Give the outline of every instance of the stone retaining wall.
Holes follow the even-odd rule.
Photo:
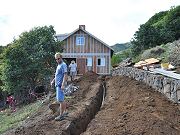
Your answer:
[[[171,100],[177,103],[180,103],[180,80],[179,80],[172,78],[161,75],[156,74],[152,72],[139,69],[131,67],[119,67],[112,70],[112,75],[114,76],[121,75],[126,76],[132,78],[133,78],[138,81],[143,82],[150,86],[156,90],[163,94]]]

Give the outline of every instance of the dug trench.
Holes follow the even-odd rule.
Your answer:
[[[106,79],[106,83],[107,93],[104,103],[100,110],[96,115],[94,119],[89,123],[87,128],[85,132],[80,135],[180,135],[180,106],[177,104],[172,102],[166,98],[163,94],[156,91],[150,87],[143,83],[127,77],[121,76],[117,76]]]
[[[79,87],[79,90],[75,92],[71,95],[71,98],[67,99],[69,105],[68,109],[69,115],[65,120],[61,121],[55,121],[53,117],[57,116],[57,112],[52,115],[48,105],[49,103],[45,103],[39,111],[25,121],[22,126],[10,131],[8,135],[14,135],[12,134],[21,135],[80,135],[78,134],[85,135],[180,135],[180,106],[170,101],[163,95],[142,83],[126,77],[121,76],[111,77],[107,77],[103,78],[92,72],[88,72],[75,82]],[[50,104],[54,101],[54,98],[50,98]]]
[[[78,135],[85,131],[87,127],[87,126],[94,117],[96,114],[100,109],[102,101],[103,92],[102,85],[98,84],[94,84],[96,85],[93,85],[92,89],[91,89],[92,91],[95,95],[89,99],[90,100],[84,102],[80,109],[80,111],[78,111],[78,116],[75,112],[70,115],[76,116],[70,123],[67,128],[63,132],[64,135]]]
[[[104,78],[99,76],[96,74],[92,72],[88,72],[80,78],[78,79],[74,82],[76,86],[79,86],[79,89],[75,92],[68,98],[66,100],[68,104],[68,113],[69,111],[68,117],[64,118],[66,119],[62,121],[55,121],[54,118],[60,113],[57,111],[59,107],[59,104],[55,103],[54,104],[55,98],[55,96],[52,96],[49,101],[44,103],[42,107],[32,116],[25,120],[22,125],[18,127],[8,131],[3,135],[57,135],[78,135],[85,131],[87,127],[87,126],[97,113],[100,109],[102,103],[103,97],[103,90]],[[49,104],[53,105],[52,106],[51,109],[48,108]]]

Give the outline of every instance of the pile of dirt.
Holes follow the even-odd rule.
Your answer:
[[[24,121],[22,125],[3,134],[4,135],[49,135],[60,134],[58,135],[65,134],[70,134],[65,132],[70,132],[74,131],[74,134],[80,134],[82,131],[81,127],[85,128],[82,130],[85,130],[86,126],[87,125],[90,121],[90,119],[87,120],[85,119],[89,117],[86,115],[91,115],[90,112],[96,107],[92,107],[89,103],[90,103],[92,100],[94,105],[94,106],[98,104],[99,103],[93,101],[94,99],[93,98],[94,94],[97,92],[97,89],[92,89],[93,84],[97,83],[98,74],[92,72],[88,72],[80,78],[74,81],[74,85],[79,86],[79,89],[75,92],[68,98],[66,100],[68,107],[69,117],[62,121],[55,121],[54,118],[59,115],[57,112],[53,114],[52,113],[48,106],[55,101],[55,92],[49,102],[44,103],[44,104],[35,114]],[[68,129],[70,125],[71,127],[72,125],[72,121],[77,124],[73,125],[73,127],[75,127],[81,125],[80,129],[76,131],[73,130],[75,129]],[[89,105],[92,109],[91,110],[83,106],[88,106],[84,104],[89,104]],[[84,123],[81,122],[80,121],[84,120],[83,121]],[[85,126],[84,122],[85,123],[87,123]],[[63,130],[65,129],[66,131]]]
[[[97,79],[99,75],[91,71],[87,72],[82,76],[82,77],[77,80],[75,80],[75,83],[82,81],[84,81],[92,83],[97,80]]]
[[[79,87],[79,88],[78,92],[73,93],[72,98],[74,100],[67,100],[68,103],[71,110],[73,108],[73,104],[76,104],[77,102],[81,102],[82,99],[86,98],[87,91],[88,92],[89,92],[90,88],[97,80],[99,76],[95,73],[93,72],[88,72],[86,73],[81,77],[78,79],[74,81],[74,85]]]
[[[88,126],[87,130],[82,134],[85,135],[143,135],[180,135],[180,110],[178,109],[179,105],[173,103],[167,100],[167,98],[158,92],[154,91],[149,87],[142,83],[126,77],[113,77],[107,81],[107,95],[104,104],[101,109],[95,117]]]
[[[62,121],[55,121],[54,118],[58,114],[52,114],[48,107],[48,103],[45,103],[43,107],[39,111],[24,122],[24,124],[17,128],[8,132],[3,135],[53,135],[57,134],[60,135],[77,135],[81,133],[84,135],[180,135],[180,106],[170,101],[163,95],[142,83],[129,78],[120,76],[114,77],[101,77],[96,74],[92,72],[88,72],[80,78],[73,83],[80,88],[67,99],[69,107],[68,109],[69,113],[69,117]],[[102,82],[98,80],[106,80],[106,96],[100,111],[96,114],[95,110],[97,111],[98,107],[100,107],[102,99],[102,90],[100,93],[97,89],[101,87]],[[55,102],[55,97],[50,100],[50,102]],[[88,128],[87,126],[87,130],[85,125],[89,123]]]

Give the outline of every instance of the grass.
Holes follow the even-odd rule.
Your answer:
[[[16,110],[18,111],[12,113],[11,114],[10,109],[8,109],[4,110],[6,111],[0,112],[0,134],[6,131],[11,128],[13,128],[13,127],[18,125],[18,123],[19,125],[21,121],[25,119],[29,116],[36,112],[38,109],[42,104],[42,102],[38,101],[37,102],[24,106]]]

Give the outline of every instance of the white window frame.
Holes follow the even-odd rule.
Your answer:
[[[97,58],[97,66],[105,66],[105,58]],[[98,65],[98,59],[100,59],[100,65]]]
[[[76,36],[76,45],[85,45],[85,37],[83,36]]]
[[[87,66],[92,66],[92,57],[87,57]]]

